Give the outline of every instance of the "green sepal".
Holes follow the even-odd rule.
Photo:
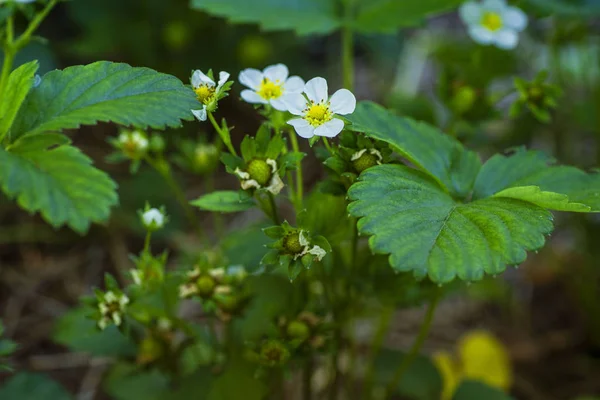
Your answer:
[[[263,231],[269,238],[276,239],[282,238],[286,233],[285,229],[283,227],[279,226],[271,226],[273,227],[264,228]]]
[[[261,265],[269,266],[271,265],[275,265],[279,264],[279,250],[275,249],[272,249],[267,252],[263,257],[260,262]]]
[[[288,268],[288,276],[290,280],[290,281],[294,281],[304,269],[304,266],[301,260],[292,260],[289,265]]]

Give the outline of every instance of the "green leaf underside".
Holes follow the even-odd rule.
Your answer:
[[[192,120],[193,116],[189,110],[201,108],[193,91],[176,78],[147,68],[135,68],[126,64],[101,61],[84,66],[76,66],[50,72],[43,77],[40,85],[33,89],[25,101],[13,127],[13,133],[17,136],[27,133],[38,133],[77,128],[82,125],[96,124],[98,122],[114,122],[122,125],[146,128],[162,129],[181,126],[181,120]]]
[[[190,204],[205,210],[217,212],[235,212],[244,211],[255,206],[254,200],[248,196],[236,191],[217,191],[203,196],[190,202]]]
[[[569,202],[569,197],[566,195],[552,192],[542,191],[538,186],[524,186],[522,187],[515,187],[506,189],[497,193],[492,197],[503,198],[511,198],[526,201],[537,205],[543,208],[559,211],[582,212],[588,212],[592,209],[585,204]]]
[[[353,23],[356,30],[364,32],[394,33],[399,27],[415,25],[419,23],[428,15],[449,11],[464,2],[464,0],[429,0],[409,1],[387,0],[363,0],[358,10],[356,19]]]
[[[10,74],[3,98],[0,102],[0,138],[9,131],[18,112],[20,107],[27,95],[33,84],[35,73],[39,67],[37,61],[33,61],[22,65]]]
[[[300,35],[313,34],[326,34],[334,31],[339,28],[341,22],[337,16],[334,2],[327,0],[257,0],[253,1],[241,0],[191,0],[191,7],[208,13],[226,18],[233,23],[255,23],[260,25],[264,31],[281,30],[293,30]]]
[[[473,190],[473,199],[485,198],[509,188],[521,186],[538,186],[541,190],[567,195],[571,202],[581,203],[591,207],[591,211],[600,211],[600,173],[587,173],[572,166],[554,166],[555,160],[541,152],[519,148],[511,155],[507,156],[498,154],[490,158],[483,166],[475,182]]]
[[[7,196],[16,198],[19,206],[30,212],[40,212],[45,220],[56,228],[66,224],[79,233],[86,233],[91,222],[103,222],[109,217],[111,207],[117,204],[116,184],[103,172],[93,167],[90,159],[74,147],[67,145],[56,147],[49,150],[30,145],[16,146],[12,152],[0,148],[0,185]],[[27,139],[34,141],[36,137]],[[41,137],[41,143],[46,144]]]
[[[349,129],[358,132],[364,133],[371,137],[388,143],[405,158],[420,169],[430,175],[452,194],[460,198],[466,197],[470,191],[481,166],[480,160],[477,154],[464,148],[458,141],[451,137],[440,133],[438,129],[425,123],[421,123],[408,118],[399,117],[382,107],[372,102],[359,102],[354,113],[346,117],[352,124]]]
[[[361,233],[372,235],[369,241],[370,247],[375,253],[390,254],[390,266],[399,271],[412,271],[417,279],[427,276],[436,283],[446,283],[457,277],[463,280],[472,281],[481,279],[485,273],[496,274],[503,272],[507,265],[518,265],[526,259],[526,251],[539,249],[544,245],[545,236],[553,230],[552,214],[543,208],[525,201],[502,197],[493,197],[466,203],[458,203],[442,190],[438,183],[423,173],[405,166],[395,165],[381,165],[366,170],[361,176],[361,181],[354,184],[348,192],[353,201],[349,206],[350,214],[359,218],[358,227]]]

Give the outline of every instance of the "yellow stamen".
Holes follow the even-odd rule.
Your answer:
[[[495,12],[486,11],[483,15],[481,19],[481,25],[491,31],[496,31],[502,28],[503,22],[501,15]]]
[[[328,121],[332,119],[332,113],[329,108],[328,104],[319,103],[315,104],[313,103],[307,110],[305,115],[305,119],[313,126],[319,126]]]
[[[282,85],[278,83],[280,81],[274,82],[266,78],[261,82],[261,85],[257,92],[263,99],[268,100],[278,98],[282,95]]]
[[[217,89],[213,86],[205,84],[203,84],[198,87],[194,89],[195,92],[198,98],[198,100],[204,104],[206,104],[210,103]]]

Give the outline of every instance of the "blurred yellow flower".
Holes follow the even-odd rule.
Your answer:
[[[463,336],[457,346],[457,353],[453,354],[443,351],[434,355],[433,359],[442,377],[444,385],[442,396],[442,400],[450,400],[463,379],[478,380],[491,386],[505,391],[509,389],[512,383],[512,370],[508,353],[502,344],[490,333],[483,331],[473,331]]]

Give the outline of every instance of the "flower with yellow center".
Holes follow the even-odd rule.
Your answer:
[[[491,44],[503,49],[512,49],[516,47],[518,43],[518,33],[524,30],[527,25],[528,21],[527,15],[520,9],[508,5],[505,0],[483,0],[481,3],[473,1],[469,1],[465,3],[460,7],[459,12],[462,20],[468,27],[468,31],[473,40],[480,44],[487,45]]]
[[[336,117],[336,114],[343,115],[351,114],[355,110],[356,104],[355,96],[348,89],[341,89],[337,91],[329,98],[327,81],[324,78],[316,77],[307,82],[304,88],[304,93],[306,97],[299,93],[290,95],[286,97],[286,103],[289,112],[302,118],[291,119],[288,123],[294,127],[299,136],[306,138],[310,138],[314,136],[334,137],[340,133],[344,127],[344,121]]]
[[[212,110],[212,105],[216,103],[221,89],[228,79],[230,74],[224,71],[219,72],[219,80],[217,84],[208,76],[198,69],[192,73],[191,81],[192,87],[197,96],[198,100],[203,104],[203,108],[198,110],[192,110],[192,112],[197,119],[204,122],[207,118],[207,107]]]
[[[239,76],[239,81],[250,89],[246,89],[241,92],[241,97],[247,102],[255,104],[269,104],[278,111],[288,111],[284,100],[285,96],[295,93],[301,93],[304,87],[304,82],[300,77],[296,76],[288,77],[289,73],[288,68],[283,64],[277,64],[265,68],[262,72],[256,69],[249,68],[242,71]]]

